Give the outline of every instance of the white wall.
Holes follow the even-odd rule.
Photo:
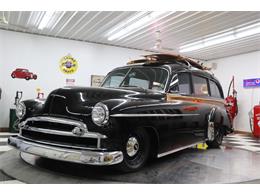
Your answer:
[[[208,63],[217,62],[217,69],[213,71],[215,75],[220,81],[222,85],[226,97],[229,83],[233,75],[235,76],[235,87],[238,92],[238,101],[239,111],[238,115],[235,120],[235,129],[243,131],[250,131],[249,120],[248,113],[253,106],[259,103],[260,99],[260,88],[249,89],[247,88],[243,88],[243,80],[253,78],[260,78],[260,51],[254,52],[246,54],[229,57],[211,61]]]
[[[2,48],[3,42],[3,40],[0,36],[0,88],[3,90],[4,72],[3,61],[3,48],[2,50],[3,46]],[[2,101],[3,97],[3,92],[2,90],[2,95],[1,95],[2,97],[1,96],[2,99],[0,99],[0,128],[2,127],[1,124],[1,120],[3,119],[1,119],[4,114],[4,108],[3,99]]]
[[[145,53],[141,51],[108,46],[68,40],[26,34],[0,30],[0,86],[2,89],[2,98],[0,101],[0,127],[8,127],[9,119],[9,109],[13,106],[15,94],[17,90],[25,92],[23,99],[27,99],[37,97],[36,88],[41,88],[45,94],[45,98],[51,90],[64,86],[66,78],[75,78],[77,85],[90,86],[90,74],[97,74],[104,75],[112,69],[116,67],[124,65],[130,59],[134,59]],[[232,75],[235,75],[235,83],[238,93],[239,113],[235,121],[235,127],[237,130],[250,131],[248,120],[248,113],[252,106],[259,103],[260,99],[260,88],[248,89],[243,89],[243,79],[252,78],[260,78],[260,51],[211,61],[208,63],[217,62],[217,68],[214,72],[216,76],[220,81],[226,94]],[[70,75],[66,75],[60,72],[59,67],[59,60],[69,53],[78,60],[79,66],[77,73]],[[38,75],[38,79],[29,81],[18,79],[12,79],[10,75],[13,70],[18,67],[27,68]]]
[[[65,86],[65,82],[66,78],[72,78],[76,79],[76,85],[86,86],[90,86],[90,75],[93,74],[104,75],[111,70],[116,67],[125,65],[128,60],[137,58],[139,56],[145,54],[145,52],[141,51],[109,46],[88,43],[47,37],[0,30],[0,86],[2,89],[2,98],[0,101],[0,127],[8,127],[9,119],[9,109],[14,106],[13,104],[16,91],[23,91],[24,93],[23,99],[28,99],[35,98],[37,94],[36,89],[41,88],[45,94],[45,98],[53,89]],[[61,58],[69,53],[78,60],[79,66],[78,71],[72,75],[64,75],[59,69],[59,62]],[[19,67],[22,68],[27,68],[38,75],[38,79],[27,81],[23,79],[12,79],[10,75],[12,71]]]

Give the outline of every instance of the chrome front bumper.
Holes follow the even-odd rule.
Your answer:
[[[18,136],[11,136],[8,140],[8,144],[23,152],[28,153],[35,155],[52,159],[71,162],[84,164],[95,165],[110,165],[117,164],[123,161],[123,154],[121,151],[105,152],[94,151],[86,150],[78,150],[62,148],[45,145],[32,142],[23,139]]]

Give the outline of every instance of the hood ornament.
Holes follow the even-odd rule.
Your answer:
[[[85,134],[85,130],[78,127],[75,127],[72,131],[73,134],[77,136],[83,136]]]

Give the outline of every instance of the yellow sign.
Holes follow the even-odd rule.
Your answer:
[[[78,68],[78,63],[76,59],[74,59],[70,54],[68,55],[63,57],[60,61],[60,70],[65,74],[72,74],[76,72]]]

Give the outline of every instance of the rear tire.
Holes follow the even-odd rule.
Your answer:
[[[15,78],[15,74],[12,74],[11,77],[14,78]]]
[[[30,77],[25,77],[25,78],[27,81],[30,80]]]
[[[219,148],[222,143],[224,135],[223,131],[221,129],[216,131],[215,132],[215,136],[213,141],[208,141],[206,142],[210,149],[211,148]]]
[[[116,168],[124,172],[133,172],[143,167],[144,165],[147,161],[149,157],[151,145],[150,141],[150,137],[148,133],[143,129],[138,129],[133,131],[126,133],[128,134],[124,137],[123,146],[123,151],[124,161],[119,164],[118,164]]]

